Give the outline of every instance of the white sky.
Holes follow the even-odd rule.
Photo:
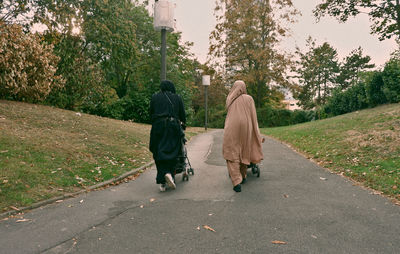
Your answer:
[[[394,51],[396,47],[394,39],[382,41],[378,41],[378,36],[374,35],[370,35],[370,23],[366,15],[360,15],[344,23],[339,23],[336,19],[329,17],[325,17],[317,24],[312,14],[312,10],[322,0],[293,0],[295,6],[303,15],[297,19],[300,21],[290,26],[294,35],[281,44],[289,51],[294,52],[296,45],[301,48],[305,48],[305,42],[310,34],[316,40],[318,46],[326,41],[337,50],[340,58],[347,56],[351,50],[358,48],[360,45],[363,49],[364,55],[368,55],[372,58],[372,62],[379,66],[383,65],[390,58],[390,53]],[[208,51],[209,35],[216,23],[214,15],[215,0],[169,0],[176,4],[175,13],[176,25],[176,29],[182,32],[182,40],[195,43],[191,51],[195,54],[201,63],[205,62]]]

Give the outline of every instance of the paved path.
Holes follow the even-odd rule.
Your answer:
[[[339,176],[331,174],[278,142],[268,139],[263,146],[264,156],[260,178],[250,175],[240,194],[233,192],[224,161],[221,156],[222,131],[216,130],[197,136],[187,145],[189,157],[196,174],[187,182],[178,182],[177,190],[160,193],[155,183],[155,169],[148,170],[134,181],[104,190],[92,192],[29,212],[23,217],[29,221],[18,222],[14,219],[0,222],[0,253],[364,253],[400,253],[400,209],[385,198],[372,194]],[[216,231],[205,230],[204,224]],[[277,240],[288,244],[272,244]]]

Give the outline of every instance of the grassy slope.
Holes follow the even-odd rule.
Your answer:
[[[10,206],[26,206],[38,201],[70,192],[76,191],[90,185],[109,179],[138,167],[152,160],[151,154],[148,149],[150,125],[121,121],[73,112],[45,106],[0,100],[0,212],[8,210]],[[200,132],[201,128],[188,128],[186,134],[190,136]]]
[[[400,104],[383,105],[376,108],[359,111],[328,119],[291,126],[285,127],[266,129],[261,130],[265,134],[271,136],[290,144],[298,151],[317,161],[318,163],[336,173],[345,175],[365,185],[385,194],[400,200]]]

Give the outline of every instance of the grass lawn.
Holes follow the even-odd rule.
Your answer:
[[[332,118],[292,126],[275,128],[266,128],[261,130],[263,134],[273,137],[291,145],[293,148],[318,162],[322,166],[329,169],[333,172],[344,175],[358,182],[379,192],[394,198],[400,201],[400,104],[390,104],[371,109],[364,110],[351,113]]]
[[[23,207],[42,200],[83,189],[88,186],[107,180],[143,165],[151,161],[152,157],[148,148],[150,125],[133,123],[94,116],[45,106],[16,102],[0,100],[0,213],[9,210],[10,206]],[[203,131],[203,128],[187,128],[186,135],[190,137]]]

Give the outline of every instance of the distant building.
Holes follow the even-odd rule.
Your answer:
[[[298,103],[300,101],[293,99],[286,99],[288,100],[284,100],[281,102],[285,105],[285,109],[292,110],[290,111],[299,110],[303,109],[298,105]]]

